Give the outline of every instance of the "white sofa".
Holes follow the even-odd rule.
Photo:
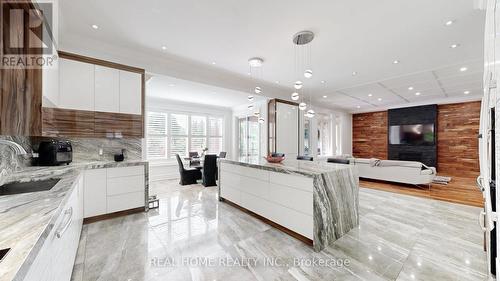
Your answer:
[[[358,158],[354,158],[354,165],[356,165],[358,169],[359,175],[362,178],[374,179],[379,180],[417,185],[422,184],[426,185],[431,183],[436,175],[436,169],[433,167],[429,167],[420,162],[410,161],[384,160]],[[352,158],[351,163],[352,165]]]

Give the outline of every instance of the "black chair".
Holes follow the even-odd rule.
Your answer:
[[[202,176],[203,181],[202,184],[207,187],[210,186],[215,186],[217,185],[216,181],[217,171],[217,155],[205,155],[203,166],[202,171],[203,169],[203,178]]]
[[[196,184],[198,180],[202,178],[202,175],[200,170],[196,169],[185,169],[179,154],[175,154],[178,162],[180,175],[180,180],[179,184],[182,185]]]
[[[306,156],[302,155],[304,156],[299,155],[298,157],[297,155],[297,160],[313,161],[313,157],[311,156]]]
[[[348,159],[332,158],[328,158],[327,161],[329,163],[346,164],[350,164],[350,161]]]
[[[199,152],[189,152],[188,154],[189,158],[195,158],[199,156],[198,153]]]
[[[285,157],[285,154],[283,153],[271,153],[271,157]]]
[[[221,158],[226,158],[226,156],[227,152],[220,152],[218,157]]]

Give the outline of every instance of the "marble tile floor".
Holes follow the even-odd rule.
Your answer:
[[[160,198],[160,208],[152,211],[95,223],[84,226],[72,279],[76,281],[151,280],[300,280],[487,280],[486,254],[483,250],[483,235],[477,223],[479,208],[369,189],[360,188],[360,226],[338,240],[331,246],[319,253],[314,252],[312,248],[293,238],[232,207],[217,201],[217,187],[204,187],[200,185],[179,186],[176,181],[151,182],[150,190]]]

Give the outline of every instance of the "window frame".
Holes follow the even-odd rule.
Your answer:
[[[146,147],[146,151],[145,155],[148,161],[168,161],[175,160],[175,155],[171,155],[172,151],[172,139],[177,137],[178,138],[183,137],[187,138],[187,154],[191,151],[198,151],[198,149],[193,149],[191,146],[191,142],[192,138],[205,138],[206,147],[209,148],[210,144],[210,138],[215,138],[220,139],[222,144],[221,148],[222,152],[224,150],[225,128],[225,117],[221,114],[213,114],[193,112],[179,111],[155,109],[151,109],[146,112],[147,119],[146,120],[146,142],[145,140]],[[166,135],[150,134],[149,131],[149,113],[159,113],[167,117],[166,131]],[[149,151],[148,140],[150,136],[155,137],[166,137],[166,155],[163,157],[158,157],[150,158]],[[187,135],[173,135],[171,125],[172,115],[187,115]],[[192,135],[192,118],[193,116],[205,118],[205,135]],[[221,120],[221,131],[222,135],[212,136],[209,131],[209,122],[210,118],[219,119]]]

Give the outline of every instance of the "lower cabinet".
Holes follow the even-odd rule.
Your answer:
[[[108,168],[89,170],[85,171],[84,206],[84,217],[87,218],[136,208],[145,206],[145,166],[136,166],[113,168]]]
[[[83,177],[80,176],[68,200],[55,224],[30,268],[24,280],[27,281],[67,281],[71,279],[74,261],[77,253],[83,221]]]

